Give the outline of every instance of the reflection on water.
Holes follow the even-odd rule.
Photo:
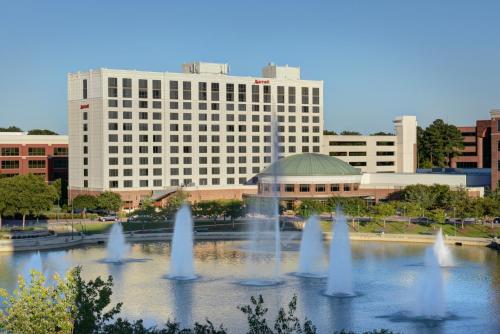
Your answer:
[[[234,333],[245,331],[246,318],[236,307],[249,303],[250,296],[262,294],[269,309],[269,321],[274,320],[278,307],[285,306],[294,294],[298,295],[297,314],[301,319],[308,318],[318,327],[318,333],[330,333],[334,330],[346,329],[360,331],[376,328],[386,328],[405,333],[500,333],[500,254],[486,248],[470,247],[451,247],[457,266],[445,270],[445,282],[447,293],[447,309],[460,319],[438,323],[398,322],[386,316],[410,310],[414,299],[414,286],[423,269],[423,256],[426,245],[396,243],[352,242],[354,288],[361,296],[348,299],[335,299],[322,295],[326,287],[326,279],[306,279],[284,274],[284,284],[273,287],[248,287],[235,284],[238,280],[249,278],[246,271],[247,243],[238,241],[197,242],[194,251],[196,271],[202,278],[194,282],[178,282],[162,278],[169,267],[170,244],[166,242],[137,243],[132,245],[129,257],[141,261],[131,261],[121,265],[102,263],[106,251],[103,246],[96,246],[73,249],[63,252],[41,252],[43,268],[52,271],[59,271],[77,265],[83,265],[83,278],[92,279],[98,276],[112,275],[114,279],[113,302],[124,302],[123,315],[131,319],[144,318],[146,325],[162,325],[169,319],[178,321],[185,325],[208,318],[216,324],[222,323]],[[0,286],[12,290],[16,284],[16,278],[32,254],[33,253],[0,254]],[[296,272],[298,252],[298,242],[290,240],[282,253],[282,268],[284,273]],[[263,246],[260,252],[255,254],[256,262],[253,272],[272,272],[274,268],[273,254]],[[60,263],[57,259],[64,259],[65,263]]]

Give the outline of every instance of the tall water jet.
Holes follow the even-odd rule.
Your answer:
[[[176,214],[175,221],[171,255],[169,278],[181,280],[186,280],[195,279],[196,277],[194,270],[193,247],[193,223],[190,208],[185,203]]]
[[[416,292],[417,292],[415,311],[415,315],[421,318],[435,320],[439,320],[444,318],[446,314],[444,292],[444,285],[442,272],[437,257],[432,248],[428,248],[426,251],[424,265],[424,270],[417,286]]]
[[[435,255],[440,266],[445,267],[453,266],[453,258],[450,250],[444,241],[442,229],[440,228],[436,236],[436,239],[433,248]]]
[[[299,256],[298,275],[309,276],[320,276],[323,272],[323,257],[322,234],[319,218],[316,216],[311,216],[305,224],[302,234],[302,239],[301,239]]]
[[[272,176],[273,180],[272,189],[272,199],[273,209],[272,213],[274,221],[275,245],[275,276],[277,280],[281,273],[281,243],[280,224],[279,201],[280,196],[279,191],[278,177],[280,172],[278,169],[279,151],[279,134],[276,114],[277,113],[273,112],[272,119],[272,162]]]
[[[338,296],[350,296],[354,295],[352,280],[352,266],[351,249],[349,237],[349,231],[345,216],[343,214],[341,209],[337,208],[335,223],[332,227],[332,231],[333,235],[330,246],[329,261],[328,280],[326,292],[327,295]]]
[[[117,263],[122,263],[128,254],[130,248],[128,244],[126,243],[122,225],[119,223],[114,223],[109,234],[107,244],[107,251],[106,262]]]

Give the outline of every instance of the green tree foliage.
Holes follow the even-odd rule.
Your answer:
[[[392,136],[395,134],[381,131],[378,132],[376,132],[369,135],[372,136]]]
[[[84,194],[83,195],[79,195],[75,197],[72,201],[72,206],[74,209],[87,210],[93,210],[97,208],[98,206],[98,199],[96,196]]]
[[[21,275],[18,280],[19,285],[11,295],[6,290],[0,289],[0,294],[3,299],[4,307],[0,312],[0,328],[12,334],[44,334],[48,333],[67,334],[72,333],[73,327],[73,318],[76,310],[73,302],[74,292],[73,286],[71,280],[62,280],[58,275],[54,276],[55,285],[46,285],[44,276],[40,273],[33,271],[31,274],[31,280],[28,285]]]
[[[95,280],[85,281],[81,278],[81,267],[76,267],[71,274],[73,278],[74,292],[74,303],[77,311],[74,321],[74,334],[99,333],[100,328],[113,319],[121,310],[122,302],[110,307],[111,300],[113,281],[110,275],[105,282],[99,276]]]
[[[419,166],[424,168],[433,167],[445,167],[450,166],[451,159],[456,156],[460,155],[464,147],[463,144],[463,139],[460,132],[456,126],[445,123],[442,119],[437,119],[425,129],[418,127],[417,130],[417,136],[418,158]]]
[[[97,205],[100,209],[117,212],[122,206],[122,201],[121,196],[117,193],[115,193],[110,191],[106,191],[102,193],[97,197]]]
[[[295,209],[295,213],[300,216],[306,218],[316,214],[320,214],[328,209],[320,202],[321,201],[310,199],[303,199]]]
[[[22,132],[22,129],[16,126],[11,126],[7,127],[0,127],[0,132]]]
[[[382,219],[385,227],[386,222],[386,218],[389,216],[395,215],[396,211],[396,207],[393,203],[389,202],[385,203],[383,202],[379,202],[379,203],[375,205],[371,208],[373,212],[378,219]]]
[[[233,220],[234,220],[240,217],[244,216],[245,212],[243,201],[234,199],[232,200],[226,200],[222,203],[225,216],[227,216]]]
[[[368,207],[365,201],[361,198],[333,196],[328,199],[327,203],[327,207],[330,212],[335,212],[338,206],[340,207],[346,215],[353,217],[357,217],[364,216],[368,213]]]
[[[57,135],[57,133],[53,131],[46,129],[33,129],[28,131],[28,135]]]
[[[356,131],[345,130],[341,132],[340,135],[363,135],[360,132]]]
[[[25,226],[26,216],[29,215],[39,216],[44,212],[50,209],[57,198],[57,190],[53,187],[48,185],[42,177],[31,174],[25,175],[18,175],[8,178],[1,179],[0,182],[4,199],[4,203],[3,214],[18,214],[22,215],[23,229]]]
[[[336,135],[338,134],[334,131],[330,130],[323,130],[323,135]]]
[[[163,206],[160,212],[162,216],[163,216],[168,219],[172,219],[175,215],[179,208],[187,201],[188,195],[186,192],[181,191],[177,191],[169,197],[166,202]]]

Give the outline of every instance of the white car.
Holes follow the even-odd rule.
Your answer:
[[[103,217],[99,217],[99,221],[103,222],[110,221],[118,221],[118,220],[117,216],[101,216]]]

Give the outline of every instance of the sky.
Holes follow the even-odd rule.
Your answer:
[[[426,126],[438,117],[458,126],[473,124],[476,119],[488,119],[490,109],[500,108],[500,1],[423,0],[415,1],[291,1],[125,1],[43,1],[0,1],[0,126],[17,125],[23,129],[48,128],[60,133],[67,133],[67,73],[104,67],[108,68],[179,72],[183,62],[200,61],[229,63],[232,75],[259,76],[263,66],[270,62],[280,65],[300,66],[302,79],[324,80],[324,108],[325,128],[332,130],[355,130],[366,134],[378,131],[393,131],[392,119],[399,115],[416,115],[419,125]]]

